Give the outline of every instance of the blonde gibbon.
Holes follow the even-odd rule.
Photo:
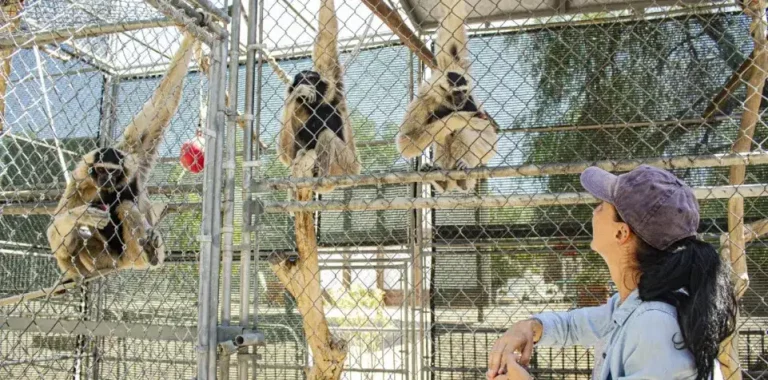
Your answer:
[[[96,149],[86,154],[70,174],[71,178],[55,211],[53,221],[47,231],[47,237],[59,267],[66,279],[86,277],[96,271],[107,269],[144,269],[162,264],[165,256],[163,240],[154,226],[164,215],[167,208],[163,205],[152,205],[146,192],[146,185],[157,158],[159,145],[168,126],[180,103],[183,80],[187,74],[195,40],[190,34],[184,32],[184,37],[164,77],[152,96],[125,129],[122,140],[110,147]]]
[[[488,164],[496,154],[498,126],[475,99],[472,94],[472,82],[469,74],[470,64],[468,59],[467,42],[468,38],[464,23],[467,16],[467,9],[464,0],[441,0],[443,18],[437,32],[436,49],[437,70],[419,88],[416,98],[408,105],[404,119],[400,126],[397,141],[398,150],[404,158],[409,159],[420,155],[432,145],[434,167],[446,170],[464,170]],[[455,190],[466,192],[472,191],[477,183],[475,179],[449,180],[431,182],[438,193]]]
[[[320,5],[318,30],[313,51],[313,70],[299,71],[287,89],[277,150],[281,162],[290,168],[292,177],[315,177],[359,174],[361,169],[345,98],[343,80],[337,45],[338,25],[333,0],[323,0]],[[326,193],[333,190],[335,186],[322,186],[314,190],[319,193]]]

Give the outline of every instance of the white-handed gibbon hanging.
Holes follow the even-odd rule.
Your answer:
[[[318,16],[319,24],[312,56],[314,69],[299,72],[287,88],[277,148],[280,161],[290,168],[292,177],[312,177],[337,176],[359,174],[361,170],[361,164],[357,153],[344,92],[342,67],[339,62],[339,56],[337,44],[338,24],[333,0],[322,0]],[[335,186],[321,186],[314,190],[319,193],[326,193],[333,190]]]
[[[155,227],[167,210],[167,205],[152,204],[146,192],[147,181],[156,163],[159,147],[166,130],[180,103],[183,81],[187,73],[195,41],[191,34],[183,31],[183,39],[162,80],[152,96],[126,128],[121,141],[110,147],[96,149],[84,155],[71,174],[72,181],[68,184],[55,212],[53,221],[47,230],[47,237],[59,267],[66,279],[85,277],[99,270],[110,269],[143,269],[159,265],[164,261],[165,251],[163,240]]]
[[[433,71],[429,79],[419,86],[417,95],[407,108],[404,119],[400,126],[397,141],[398,150],[404,158],[409,159],[420,155],[431,146],[433,150],[433,159],[434,167],[446,170],[465,170],[488,164],[496,154],[498,127],[472,94],[472,80],[469,74],[470,64],[468,57],[467,43],[468,39],[465,24],[467,8],[464,0],[441,0],[442,20],[437,32],[436,49],[437,70]],[[476,179],[433,181],[432,184],[439,193],[456,190],[464,192],[472,191],[476,184]]]

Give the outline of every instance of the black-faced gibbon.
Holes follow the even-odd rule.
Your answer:
[[[158,149],[166,129],[179,106],[183,81],[187,73],[195,39],[185,32],[179,49],[174,56],[166,73],[153,95],[125,129],[122,140],[111,147],[97,149],[86,154],[71,173],[71,178],[55,211],[53,222],[47,230],[47,237],[59,267],[66,279],[85,277],[97,270],[112,269],[143,269],[161,264],[165,256],[163,240],[154,227],[165,212],[165,205],[152,205],[146,192],[146,184],[157,159]]]
[[[470,65],[468,57],[467,44],[468,36],[464,25],[467,15],[465,0],[441,0],[443,18],[437,31],[436,50],[437,69],[419,88],[416,98],[408,105],[404,119],[400,126],[397,141],[398,149],[403,157],[408,159],[420,156],[428,147],[433,146],[433,161],[435,167],[447,170],[464,170],[488,164],[496,154],[498,126],[484,110],[472,94],[472,84],[469,72]],[[457,190],[467,192],[473,190],[476,184],[474,179],[458,180],[432,181],[437,192]]]
[[[314,177],[359,174],[361,170],[361,165],[358,157],[344,93],[342,65],[340,65],[337,45],[338,25],[333,0],[322,0],[318,16],[319,22],[313,53],[313,70],[306,70],[296,74],[292,82],[287,89],[277,150],[280,162],[291,168],[292,177]],[[333,190],[335,186],[322,186],[314,190],[319,193],[326,193]]]

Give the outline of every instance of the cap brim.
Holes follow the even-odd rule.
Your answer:
[[[597,167],[590,167],[581,173],[580,179],[582,186],[591,194],[599,199],[610,203],[614,203],[614,190],[618,180],[617,176],[602,169]]]

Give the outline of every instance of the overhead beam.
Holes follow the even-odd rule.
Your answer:
[[[157,27],[167,27],[177,25],[173,20],[163,19],[153,19],[129,22],[117,23],[80,27],[75,27],[37,32],[18,32],[0,37],[0,48],[30,48],[36,45],[38,46],[53,43],[57,43],[71,39],[75,39],[95,37],[108,34],[132,31]]]
[[[393,9],[382,0],[361,0],[372,11],[399,37],[403,44],[411,50],[428,66],[433,69],[437,69],[436,61],[434,56],[424,43],[407,25],[396,10]]]

